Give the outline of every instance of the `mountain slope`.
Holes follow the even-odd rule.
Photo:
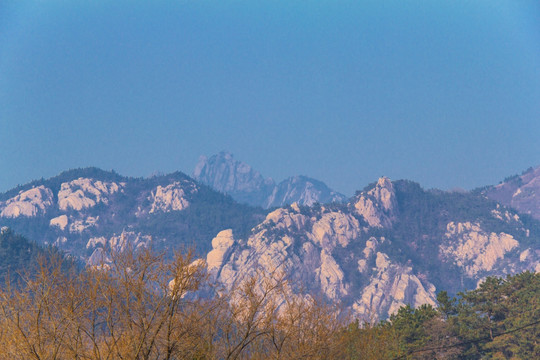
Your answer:
[[[0,225],[10,227],[15,231],[44,244],[53,244],[66,251],[86,259],[99,247],[121,247],[129,243],[136,245],[151,245],[157,249],[177,249],[183,247],[193,247],[202,252],[208,251],[212,237],[222,228],[231,226],[237,231],[245,233],[264,216],[264,211],[239,204],[230,198],[196,182],[181,172],[148,178],[129,178],[94,168],[87,168],[68,171],[50,179],[36,181],[0,195]]]
[[[304,176],[296,176],[288,178],[277,184],[270,178],[264,178],[260,173],[241,161],[235,160],[232,154],[225,152],[221,152],[208,158],[202,155],[193,173],[194,178],[218,191],[228,194],[241,203],[268,208],[282,206],[296,202],[302,205],[311,205],[317,202],[321,203],[344,202],[346,197],[328,188],[323,182]]]
[[[91,264],[101,259],[103,249],[122,249],[128,246],[147,246],[166,251],[196,246],[197,255],[205,258],[211,275],[227,286],[233,286],[255,272],[270,274],[281,271],[290,276],[293,283],[313,294],[321,294],[329,299],[340,301],[363,320],[372,321],[386,317],[403,305],[434,304],[436,291],[443,288],[453,294],[465,289],[472,289],[486,276],[511,274],[525,270],[540,271],[540,221],[490,199],[480,191],[465,193],[425,190],[412,181],[381,179],[359,192],[346,203],[301,205],[294,203],[270,212],[236,203],[233,199],[197,182],[180,172],[147,178],[131,178],[94,168],[69,170],[51,179],[38,180],[0,195],[0,226],[6,226],[42,244],[51,244]],[[312,179],[298,177],[280,191],[276,191],[274,198],[289,201],[299,195],[294,190],[297,182],[304,188]],[[249,169],[247,179],[264,179]],[[237,183],[232,188],[246,188]]]
[[[528,214],[540,221],[540,166],[535,168],[531,168],[518,175],[508,178],[498,185],[485,188],[483,192],[486,196],[499,202],[504,205],[513,207],[521,213]]]
[[[436,289],[447,289],[453,294],[466,288],[474,288],[479,281],[487,276],[508,274],[530,269],[540,271],[540,224],[536,221],[526,226],[515,211],[503,207],[479,194],[465,194],[423,190],[418,184],[407,181],[392,182],[382,177],[376,184],[353,197],[348,204],[310,207],[292,206],[278,209],[267,215],[266,219],[253,229],[247,238],[238,237],[232,230],[221,231],[213,242],[213,248],[206,258],[210,273],[231,288],[245,277],[258,271],[269,274],[281,271],[291,276],[292,283],[298,283],[308,288],[310,293],[320,293],[332,300],[340,300],[363,320],[370,321],[386,317],[404,305],[435,304]]]

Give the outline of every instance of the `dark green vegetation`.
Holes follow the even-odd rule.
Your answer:
[[[35,271],[37,264],[41,261],[48,258],[61,255],[55,247],[44,248],[18,234],[14,233],[11,229],[5,227],[1,229],[0,238],[0,283],[2,287],[8,277],[13,282],[17,282],[23,275],[27,275]]]
[[[27,269],[29,265],[36,262],[38,257],[43,254],[44,251],[38,246],[20,235],[15,234],[8,228],[3,228],[0,235],[0,276],[2,280],[8,275],[13,278]]]
[[[349,359],[514,359],[540,359],[540,274],[526,272],[505,278],[490,277],[475,290],[459,293],[456,299],[449,296],[444,290],[438,294],[438,309],[425,305],[415,310],[408,306],[402,308],[388,320],[374,326],[361,327],[358,323],[350,324],[347,330],[349,353]]]

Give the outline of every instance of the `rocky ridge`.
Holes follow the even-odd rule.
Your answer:
[[[449,221],[441,231],[433,236],[435,262],[443,263],[437,275],[429,265],[411,261],[416,245],[412,242],[402,243],[395,229],[400,218],[400,212],[409,211],[403,201],[404,196],[388,178],[381,178],[373,187],[360,193],[346,205],[338,206],[302,207],[297,204],[273,211],[256,227],[246,239],[235,238],[231,230],[221,231],[212,243],[213,250],[208,253],[206,260],[210,271],[217,280],[229,287],[235,286],[245,277],[260,272],[271,275],[278,271],[290,275],[291,283],[302,287],[307,286],[310,294],[322,294],[329,299],[342,301],[361,320],[373,322],[390,315],[406,304],[416,307],[425,304],[435,305],[437,288],[441,285],[437,278],[446,277],[457,283],[467,281],[474,284],[489,275],[503,275],[525,270],[540,270],[540,250],[538,246],[533,250],[527,241],[528,233],[516,214],[507,209],[508,219],[500,216],[500,207],[486,211],[489,220],[513,230],[506,232],[491,232],[484,229],[480,218],[467,222]],[[443,273],[447,269],[453,269],[453,273]],[[459,213],[449,214],[459,219]]]
[[[183,246],[193,246],[193,236],[199,234],[197,246],[202,251],[207,251],[215,231],[236,221],[238,230],[255,224],[260,212],[238,204],[181,173],[158,176],[142,179],[128,178],[93,168],[69,171],[51,179],[37,181],[24,186],[17,193],[13,191],[0,195],[0,225],[7,225],[15,231],[42,244],[53,244],[61,249],[86,260],[92,258],[92,254],[107,249],[123,249],[128,243],[137,246],[153,246],[159,249],[174,249]],[[202,219],[207,212],[209,217],[220,213],[218,221],[214,218],[204,223]],[[195,218],[206,225],[194,228]]]

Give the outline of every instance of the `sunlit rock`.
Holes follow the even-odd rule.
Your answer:
[[[83,209],[94,207],[96,204],[101,203],[108,204],[108,200],[109,196],[119,191],[124,184],[118,184],[114,182],[104,182],[87,178],[79,178],[75,180],[61,184],[61,189],[58,194],[58,203],[59,209],[64,210],[72,209],[79,211]]]
[[[185,181],[182,183],[177,181],[164,187],[160,185],[151,193],[150,199],[152,202],[149,213],[154,213],[160,211],[162,212],[179,211],[183,210],[189,206],[189,202],[187,196],[197,191],[196,186],[191,182]]]
[[[65,229],[68,223],[68,217],[65,215],[61,215],[52,219],[51,219],[49,223],[51,227],[57,227],[62,230],[66,230]]]
[[[519,242],[512,237],[514,236],[504,233],[488,233],[482,230],[479,224],[467,222],[463,223],[457,223],[451,222],[447,225],[446,240],[440,246],[440,253],[444,258],[453,260],[455,264],[463,268],[468,276],[473,277],[481,271],[487,271],[492,270],[497,261],[503,258],[506,253],[519,246]]]
[[[87,229],[96,226],[97,223],[99,219],[99,216],[95,217],[93,217],[89,216],[88,218],[75,220],[69,224],[69,232],[72,233],[81,233]]]
[[[217,234],[217,235],[212,241],[212,249],[207,255],[207,266],[209,271],[211,271],[219,269],[230,252],[231,248],[234,243],[234,239],[233,234],[231,229],[227,229],[229,230],[224,230]]]
[[[47,208],[53,204],[53,194],[51,190],[42,185],[25,191],[21,191],[18,195],[8,200],[4,203],[0,203],[0,210],[1,208],[0,217],[4,217],[15,218],[21,216],[32,217],[45,212]]]
[[[354,206],[358,214],[362,215],[368,224],[373,227],[390,227],[396,218],[397,206],[393,184],[388,178],[382,176],[378,181],[374,188],[357,196]]]

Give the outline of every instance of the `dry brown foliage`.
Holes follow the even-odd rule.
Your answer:
[[[258,272],[241,281],[230,290],[218,289],[208,278],[204,261],[193,261],[192,254],[183,255],[178,252],[170,262],[148,250],[129,251],[108,254],[109,262],[83,270],[67,268],[59,256],[41,262],[37,273],[25,276],[20,284],[7,284],[0,292],[0,359],[289,359],[322,359],[339,358],[341,333],[345,323],[337,309],[321,300],[293,294],[284,274],[265,276]]]

